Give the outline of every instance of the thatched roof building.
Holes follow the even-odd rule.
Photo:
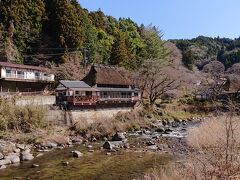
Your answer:
[[[132,83],[130,79],[125,76],[121,70],[116,67],[93,65],[95,66],[92,66],[88,74],[83,79],[84,82],[91,86],[106,87],[122,87],[127,86],[125,87],[132,85]]]

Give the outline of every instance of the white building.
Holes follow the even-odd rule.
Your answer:
[[[54,81],[54,75],[51,71],[50,69],[42,67],[32,66],[19,64],[15,64],[8,62],[0,62],[0,88],[1,92],[30,92],[43,91],[49,83],[55,82]]]

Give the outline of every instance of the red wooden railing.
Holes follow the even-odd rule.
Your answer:
[[[69,97],[68,96],[67,101],[74,104],[75,105],[93,105],[97,103],[98,97],[96,96],[77,96],[73,97]]]

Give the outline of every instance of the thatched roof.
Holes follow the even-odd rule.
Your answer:
[[[96,65],[92,66],[89,72],[86,77],[82,78],[84,79],[82,80],[91,86],[94,86],[95,84],[112,85],[132,85],[131,81],[129,80],[119,68],[115,67],[107,66],[103,66]]]

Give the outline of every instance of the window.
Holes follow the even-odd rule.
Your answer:
[[[75,94],[78,95],[80,94],[79,91],[75,91]]]
[[[17,78],[24,78],[24,72],[22,71],[17,71]]]
[[[7,74],[11,74],[11,70],[7,69],[6,72]]]

